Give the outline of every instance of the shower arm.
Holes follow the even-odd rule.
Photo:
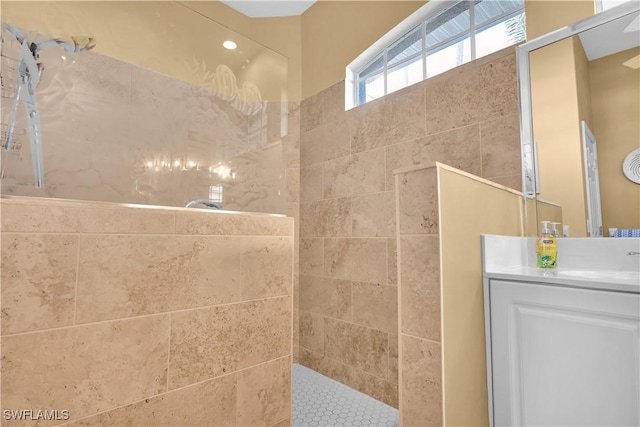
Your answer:
[[[13,149],[13,136],[19,100],[21,100],[27,114],[27,121],[31,150],[32,163],[36,188],[42,188],[44,184],[43,151],[39,108],[37,103],[36,88],[40,79],[40,69],[37,62],[39,52],[59,45],[68,53],[76,53],[91,49],[96,45],[94,39],[90,38],[84,46],[79,45],[74,38],[71,43],[55,38],[39,42],[29,43],[17,28],[8,24],[4,24],[5,29],[16,38],[21,45],[19,63],[19,79],[9,118],[6,141],[4,147],[7,152]]]
[[[27,113],[27,124],[30,142],[35,184],[36,188],[42,188],[44,184],[43,157],[40,121],[40,115],[36,95],[36,87],[40,79],[40,73],[35,55],[37,44],[30,45],[22,35],[15,27],[5,24],[5,28],[21,43],[20,51],[18,83],[9,118],[6,141],[4,147],[6,151],[11,151],[13,147],[13,136],[18,107],[18,103],[21,101]]]

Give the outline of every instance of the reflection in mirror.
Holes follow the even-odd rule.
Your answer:
[[[191,200],[221,198],[225,209],[257,212],[284,213],[286,209],[282,139],[287,133],[287,58],[219,24],[204,14],[180,3],[161,1],[131,2],[37,2],[3,1],[3,25],[2,38],[2,162],[2,194],[172,206],[183,206]],[[38,57],[41,78],[35,89],[42,131],[44,182],[43,188],[35,188],[28,118],[23,108],[18,109],[11,146],[7,146],[7,133],[20,70],[21,44],[9,28],[17,28],[30,43],[81,35],[97,41],[93,50],[70,55],[60,47],[44,50]],[[222,47],[225,40],[235,41],[236,49]]]
[[[590,236],[609,236],[609,229],[640,229],[640,185],[625,177],[622,166],[626,156],[640,146],[640,21],[637,4],[626,4],[603,13],[522,46],[528,53],[530,80],[523,97],[525,102],[530,94],[531,138],[523,133],[523,168],[526,190],[536,201],[528,202],[527,235],[535,234],[540,220],[561,221],[566,234],[573,237]],[[526,170],[536,170],[533,175]]]

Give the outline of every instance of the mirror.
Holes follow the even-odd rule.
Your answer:
[[[526,217],[524,226],[527,235],[538,235],[540,220],[561,222],[566,235],[573,237],[609,236],[609,229],[640,229],[640,185],[627,177],[623,170],[623,162],[640,144],[640,20],[639,3],[632,1],[600,13],[577,23],[518,46],[518,72],[520,85],[522,154]]]

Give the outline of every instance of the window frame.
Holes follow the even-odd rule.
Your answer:
[[[347,110],[392,93],[388,91],[388,75],[389,70],[397,69],[400,64],[407,63],[419,57],[422,62],[422,81],[427,79],[427,57],[468,37],[471,55],[468,62],[477,59],[476,35],[492,26],[525,12],[524,1],[521,6],[511,9],[477,24],[475,22],[475,0],[458,0],[457,2],[466,1],[469,5],[469,28],[445,39],[432,46],[426,47],[427,21],[452,5],[452,0],[431,0],[399,24],[366,50],[346,67],[345,89],[345,106]],[[411,33],[420,26],[421,40],[421,50],[390,65],[389,64],[387,55],[390,48],[403,37]],[[363,95],[359,85],[367,79],[376,76],[381,76],[383,80],[383,95],[369,100],[358,101]],[[382,67],[365,75],[359,75],[364,68],[375,61],[381,55],[383,63]]]

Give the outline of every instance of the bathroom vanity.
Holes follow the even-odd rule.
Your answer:
[[[589,426],[640,425],[640,255],[634,253],[640,249],[640,239],[568,238],[558,240],[559,267],[551,271],[535,268],[534,239],[486,235],[482,237],[489,406],[491,424],[498,426],[565,426],[572,425]]]

